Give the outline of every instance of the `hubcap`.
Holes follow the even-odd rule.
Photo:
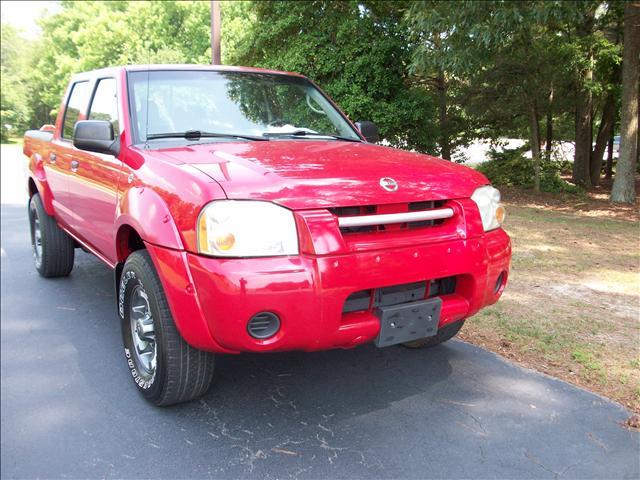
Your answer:
[[[133,344],[137,363],[144,374],[151,375],[155,372],[157,351],[156,344],[155,329],[147,295],[141,285],[136,285],[131,293],[130,312],[130,322]]]
[[[42,257],[42,238],[39,218],[36,210],[34,208],[32,211],[32,229],[31,233],[32,247],[34,259],[36,266],[39,267]]]

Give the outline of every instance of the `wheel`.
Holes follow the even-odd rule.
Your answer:
[[[189,401],[206,393],[212,382],[214,367],[214,358],[213,354],[196,349],[187,344],[176,329],[160,280],[147,251],[139,249],[129,256],[123,268],[119,286],[118,308],[121,319],[125,358],[137,388],[147,400],[156,405],[163,406]]]
[[[449,324],[438,330],[438,333],[434,336],[403,343],[402,345],[408,348],[427,348],[436,346],[449,340],[455,336],[460,330],[464,324],[465,320],[461,320]]]
[[[72,269],[74,264],[75,241],[64,231],[58,226],[55,219],[46,213],[39,194],[34,194],[29,201],[29,213],[30,233],[34,262],[36,269],[40,275],[46,278],[68,276]]]

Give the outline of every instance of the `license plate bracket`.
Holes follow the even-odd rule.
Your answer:
[[[436,335],[438,330],[442,301],[440,297],[398,305],[380,307],[375,311],[380,321],[380,331],[375,341],[375,345],[379,347],[385,347],[415,340]]]

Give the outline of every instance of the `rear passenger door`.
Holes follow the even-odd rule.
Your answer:
[[[73,147],[72,140],[74,128],[77,121],[84,120],[91,91],[89,81],[79,81],[72,84],[66,99],[62,121],[50,145],[50,149],[43,162],[46,178],[53,195],[53,203],[56,215],[60,221],[73,231],[73,225],[77,223],[76,214],[73,210],[69,190],[69,178],[71,174],[71,163]]]
[[[119,173],[123,166],[118,158],[109,154],[104,154],[75,149],[71,161],[72,174],[70,178],[69,187],[74,212],[80,217],[76,230],[81,239],[112,264],[116,258],[114,223],[117,203]],[[112,123],[116,139],[120,134],[117,82],[115,78],[101,78],[96,81],[87,116],[88,120],[106,120]]]

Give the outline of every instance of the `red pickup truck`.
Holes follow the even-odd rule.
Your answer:
[[[438,158],[376,145],[379,133],[372,122],[352,123],[313,82],[301,75],[250,68],[181,65],[115,67],[79,74],[71,80],[55,124],[25,134],[24,153],[29,159],[29,218],[35,267],[43,277],[67,276],[73,268],[75,247],[89,251],[114,270],[117,308],[122,328],[125,358],[138,389],[152,404],[165,405],[187,401],[207,392],[213,377],[214,353],[263,352],[349,348],[372,341],[379,347],[400,344],[411,347],[431,347],[454,337],[469,316],[499,299],[507,282],[511,253],[510,239],[500,226],[505,216],[499,193],[479,172]]]

